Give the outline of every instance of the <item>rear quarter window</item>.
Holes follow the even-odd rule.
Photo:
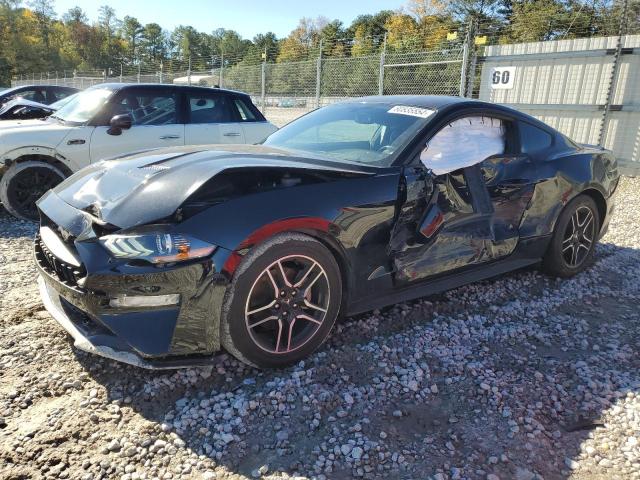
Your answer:
[[[243,122],[250,122],[265,121],[264,117],[250,99],[237,96],[233,96],[233,109],[234,109],[238,119]]]
[[[519,130],[521,153],[535,153],[549,148],[553,142],[553,137],[545,131],[535,126],[521,121],[518,126]]]

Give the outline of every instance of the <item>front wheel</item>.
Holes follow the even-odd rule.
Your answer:
[[[560,277],[570,277],[584,270],[592,261],[599,232],[600,224],[599,212],[593,198],[583,194],[576,197],[565,207],[559,218],[549,247],[543,259],[543,270],[552,275]]]
[[[27,161],[19,163],[13,163],[4,173],[0,182],[0,200],[8,212],[14,216],[22,219],[36,221],[38,220],[38,213],[35,203],[46,192],[63,181],[66,177],[62,170],[53,165],[38,161]]]
[[[241,361],[262,368],[282,367],[295,363],[309,355],[325,341],[339,313],[342,297],[342,286],[339,268],[334,257],[323,244],[308,236],[295,233],[287,233],[278,235],[251,250],[241,263],[228,290],[221,320],[221,342],[225,349]]]

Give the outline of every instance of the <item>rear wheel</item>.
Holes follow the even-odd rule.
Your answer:
[[[256,247],[243,259],[229,288],[221,321],[221,341],[226,350],[244,362],[263,368],[280,367],[292,364],[308,356],[324,342],[334,324],[340,308],[342,288],[339,268],[332,254],[319,242],[308,236],[293,233],[279,235]]]
[[[50,189],[64,180],[66,176],[62,170],[53,165],[44,162],[34,161],[28,161],[20,163],[14,163],[6,170],[0,181],[0,200],[8,212],[17,217],[28,220],[38,221],[38,214],[35,202]]]
[[[586,195],[579,195],[568,204],[559,217],[551,242],[543,260],[543,270],[549,274],[561,277],[570,277],[584,270],[592,262],[599,231],[600,221],[598,209],[593,199]]]

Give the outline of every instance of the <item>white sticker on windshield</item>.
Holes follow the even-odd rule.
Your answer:
[[[397,105],[388,110],[388,113],[392,113],[413,116],[422,118],[426,118],[430,116],[435,112],[432,110],[425,108],[406,106]]]

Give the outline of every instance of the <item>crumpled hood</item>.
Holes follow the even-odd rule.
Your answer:
[[[347,172],[368,175],[375,173],[376,168],[318,158],[302,158],[288,151],[262,146],[240,145],[217,145],[213,146],[181,147],[153,150],[114,160],[103,161],[80,170],[53,189],[52,193],[73,207],[88,212],[105,223],[121,228],[128,228],[163,219],[173,214],[184,201],[208,180],[227,169],[260,167],[293,168]],[[46,213],[45,196],[38,202],[38,206]]]

